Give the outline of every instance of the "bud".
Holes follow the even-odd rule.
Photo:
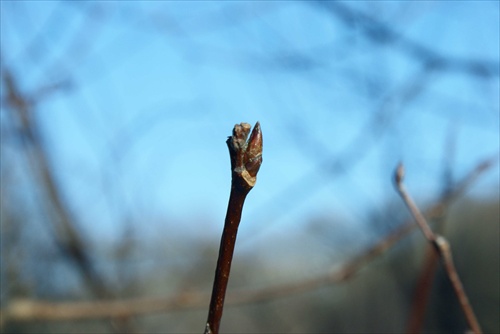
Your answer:
[[[242,181],[242,185],[246,188],[250,189],[255,185],[256,177],[262,163],[262,150],[263,144],[261,128],[259,122],[257,122],[247,142],[247,140],[251,127],[248,123],[244,123],[236,124],[233,129],[233,135],[228,138],[227,143],[230,152],[232,172],[233,172],[233,179],[238,185]],[[239,181],[234,178],[240,179]]]
[[[240,150],[245,150],[246,146],[246,141],[251,128],[251,125],[247,123],[241,123],[240,125],[236,124],[233,130],[233,134],[232,139],[232,144],[235,150],[242,151]]]
[[[262,157],[263,143],[262,134],[259,121],[257,122],[250,136],[246,150],[244,159],[245,163],[245,167],[248,172],[252,177],[256,176],[259,170],[262,163]]]

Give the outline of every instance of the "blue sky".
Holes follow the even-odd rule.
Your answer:
[[[406,163],[408,188],[423,202],[437,198],[442,185],[441,172],[449,138],[455,144],[453,171],[457,179],[483,159],[499,152],[499,74],[485,78],[454,70],[436,71],[423,77],[422,63],[403,48],[368,38],[361,22],[344,23],[338,14],[330,12],[330,3],[278,2],[1,2],[2,64],[12,70],[28,95],[47,85],[58,81],[69,82],[69,88],[52,94],[36,104],[37,117],[63,190],[86,233],[112,238],[119,235],[129,220],[139,233],[155,234],[158,228],[174,233],[217,236],[222,228],[230,186],[229,159],[225,141],[235,123],[261,121],[264,138],[264,163],[246,205],[239,237],[250,240],[256,232],[266,228],[265,234],[299,233],[312,217],[338,216],[358,226],[370,223],[369,216],[397,197],[391,183],[391,174],[398,161]],[[370,16],[407,39],[452,59],[478,59],[499,66],[499,2],[381,2],[343,2],[341,6]],[[476,184],[472,193],[478,196],[498,196],[499,172],[496,168]],[[317,167],[333,158],[356,161],[343,172],[333,178],[327,168]],[[386,118],[380,131],[373,129],[373,116],[382,111]],[[16,149],[7,145],[3,158],[14,159]],[[400,95],[413,90],[418,93],[407,102]],[[10,125],[2,110],[3,127]]]

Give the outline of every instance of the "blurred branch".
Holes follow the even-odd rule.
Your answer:
[[[400,164],[397,169],[395,175],[396,189],[410,211],[419,227],[428,241],[433,247],[442,262],[447,275],[454,289],[470,328],[474,333],[478,334],[482,332],[476,317],[455,267],[452,257],[451,248],[448,241],[442,236],[435,234],[432,230],[424,217],[407,191],[403,183],[404,177],[404,168],[402,164]]]
[[[71,258],[85,279],[86,283],[96,295],[102,298],[109,296],[99,276],[95,271],[88,255],[85,251],[84,243],[77,231],[75,222],[68,209],[58,188],[48,159],[46,150],[44,146],[33,117],[33,105],[35,101],[23,96],[18,88],[15,80],[8,68],[2,68],[2,78],[7,91],[7,104],[10,106],[15,118],[19,119],[21,128],[19,134],[24,139],[23,142],[26,146],[25,150],[28,156],[30,166],[33,170],[33,174],[38,177],[50,203],[51,203],[59,219],[51,219],[55,233],[55,238],[58,245],[64,252],[64,254]]]
[[[420,274],[417,280],[416,286],[413,294],[406,332],[409,333],[421,333],[424,324],[426,308],[430,297],[433,283],[437,268],[438,268],[439,259],[435,251],[431,248],[427,247],[425,252],[424,261]]]
[[[49,43],[47,43],[47,31],[57,31],[55,25],[61,22],[63,2],[57,2],[51,9],[43,24],[37,29],[35,33],[26,43],[22,51],[15,55],[16,59],[18,59],[22,62],[30,62],[36,65],[37,64],[43,62],[45,58],[49,56],[50,54],[49,50],[51,46],[59,42],[60,35],[52,36]],[[15,28],[16,31],[22,31],[21,27],[27,23],[21,20],[13,20],[13,23],[21,25]],[[18,14],[29,17],[28,12],[25,7],[21,14],[21,10]],[[28,3],[24,3],[25,6],[28,6]],[[26,20],[32,24],[31,20]]]
[[[500,67],[498,62],[484,60],[465,58],[460,58],[442,54],[415,41],[406,37],[390,27],[371,16],[352,9],[338,1],[332,2],[316,1],[315,4],[341,20],[346,25],[352,27],[360,28],[367,38],[381,45],[391,45],[407,54],[418,61],[427,64],[431,64],[444,70],[461,72],[480,77],[500,76]]]
[[[3,323],[18,321],[33,321],[37,320],[52,321],[93,319],[136,316],[156,313],[198,309],[205,309],[209,294],[198,292],[184,292],[171,297],[124,299],[112,301],[80,302],[69,302],[59,303],[25,300],[12,301],[0,314],[0,318]],[[295,294],[303,293],[327,285],[346,281],[362,269],[368,263],[377,258],[412,231],[416,226],[415,222],[411,220],[401,225],[384,238],[338,269],[316,277],[298,282],[254,290],[246,290],[234,291],[228,294],[225,304],[230,306],[263,302],[291,296]],[[451,192],[444,195],[430,208],[424,214],[429,218],[441,217],[443,211],[465,192],[477,179],[484,172],[499,162],[496,154],[494,157],[484,160],[465,176]]]
[[[408,78],[406,82],[385,97],[375,109],[368,121],[361,126],[358,132],[345,146],[340,153],[331,153],[325,158],[318,161],[312,170],[304,174],[295,181],[291,183],[258,208],[256,212],[272,212],[271,207],[275,208],[286,199],[288,207],[297,207],[306,202],[305,199],[320,190],[335,178],[345,173],[363,159],[383,136],[390,125],[404,108],[422,94],[434,70],[433,66],[425,66]],[[295,135],[291,137],[296,141],[296,146],[305,151],[311,151],[310,147],[327,148],[305,131],[300,128],[300,121],[292,122],[289,127],[298,132],[300,136]],[[290,213],[292,210],[282,211],[271,213],[265,218],[268,222],[251,233],[243,242],[254,239],[262,234],[277,222],[277,216]],[[328,179],[317,178],[318,174],[328,174]],[[327,149],[323,154],[329,154]]]
[[[433,283],[439,263],[439,258],[433,248],[429,245],[425,250],[424,262],[413,293],[413,297],[407,325],[406,333],[420,333],[424,325],[426,309],[431,294]],[[453,170],[457,139],[456,132],[456,126],[450,126],[445,144],[442,175],[442,196],[445,196],[453,190]],[[444,229],[447,215],[444,212],[439,218],[434,220],[434,229],[437,233],[442,234]]]
[[[84,279],[85,283],[92,293],[99,298],[111,298],[113,295],[98,272],[97,272],[91,259],[85,248],[85,244],[77,228],[76,222],[69,209],[57,184],[49,158],[48,154],[34,117],[34,105],[39,101],[23,95],[19,89],[16,80],[8,68],[2,66],[2,77],[6,90],[7,109],[13,111],[13,117],[18,119],[20,124],[19,135],[22,139],[29,162],[29,166],[32,170],[34,175],[39,181],[48,201],[51,205],[57,219],[49,219],[53,226],[55,242],[65,256],[71,260]],[[114,319],[111,323],[112,329],[117,332],[133,332],[131,325],[125,319]],[[53,92],[52,88],[46,92]]]

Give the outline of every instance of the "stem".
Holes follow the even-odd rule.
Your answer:
[[[222,315],[225,296],[228,283],[230,270],[234,251],[238,227],[240,222],[242,210],[246,195],[232,187],[228,207],[224,228],[221,240],[212,294],[207,323],[211,333],[218,333],[220,323]]]
[[[471,330],[476,334],[482,333],[481,329],[458,274],[454,265],[450,246],[447,240],[442,236],[436,235],[432,230],[426,220],[409,194],[403,184],[404,172],[404,168],[402,164],[400,164],[397,169],[395,175],[396,187],[400,195],[410,211],[427,240],[429,241],[442,261],[445,271],[458,299],[467,322]]]
[[[218,334],[223,310],[225,296],[228,283],[237,234],[238,228],[240,223],[243,207],[246,197],[255,184],[256,180],[256,175],[262,163],[262,135],[259,122],[257,122],[248,141],[247,139],[251,126],[246,123],[242,123],[234,127],[232,136],[228,138],[227,143],[229,150],[231,160],[232,178],[230,195],[223,232],[221,240],[212,293],[210,304],[208,317],[205,329],[205,334]]]
[[[436,270],[439,263],[439,257],[432,246],[426,249],[425,261],[422,268],[421,274],[418,278],[415,290],[413,294],[413,300],[407,327],[406,333],[410,334],[413,333],[421,333],[425,318],[426,308],[427,304],[428,304]]]

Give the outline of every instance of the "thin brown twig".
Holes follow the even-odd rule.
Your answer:
[[[404,175],[404,167],[401,163],[396,169],[395,178],[396,188],[399,194],[410,211],[416,222],[426,238],[432,245],[439,257],[440,257],[448,277],[455,291],[457,297],[461,306],[470,329],[477,334],[482,333],[481,329],[465,291],[457,272],[453,261],[450,246],[447,240],[442,236],[435,234],[432,230],[424,217],[407,191],[403,183]]]
[[[424,325],[427,307],[430,298],[436,272],[439,266],[439,258],[430,244],[428,244],[425,250],[424,261],[422,265],[421,271],[417,279],[410,308],[406,330],[408,334],[421,332]],[[454,183],[453,180],[453,162],[456,151],[457,138],[456,133],[456,124],[452,122],[452,126],[449,128],[443,157],[442,183],[443,182],[441,193],[445,195],[453,190]],[[443,233],[447,219],[446,215],[448,210],[444,210],[442,216],[434,220],[434,231],[440,234]]]
[[[410,312],[409,313],[408,322],[406,332],[407,334],[416,333],[420,333],[424,324],[426,310],[430,297],[435,275],[439,262],[439,257],[429,244],[425,251],[424,262],[413,293],[413,299]]]
[[[248,193],[254,186],[256,182],[256,176],[262,163],[262,134],[259,122],[257,122],[247,142],[251,127],[248,123],[235,124],[233,131],[233,135],[228,138],[227,143],[230,155],[232,176],[231,189],[225,223],[220,245],[219,253],[210,304],[208,317],[205,329],[206,334],[218,334],[223,310],[225,296],[230,273],[231,264],[235,245],[238,228],[241,218],[244,202]]]
[[[109,301],[75,302],[53,302],[26,300],[16,300],[9,303],[8,307],[1,311],[0,320],[4,323],[40,320],[47,321],[123,318],[142,315],[187,310],[202,309],[206,307],[206,300],[209,296],[205,293],[192,291],[181,293],[171,297],[125,299]],[[229,293],[224,305],[232,306],[269,301],[287,297],[316,289],[326,285],[340,283],[349,279],[367,264],[378,257],[402,239],[416,227],[415,222],[411,220],[403,224],[384,238],[338,269],[316,277],[293,283],[254,290],[242,290]],[[442,198],[426,212],[426,216],[430,218],[440,217],[444,209],[449,206],[458,198],[476,181],[479,176],[498,162],[497,156],[481,162],[466,175],[450,193],[444,194]]]

